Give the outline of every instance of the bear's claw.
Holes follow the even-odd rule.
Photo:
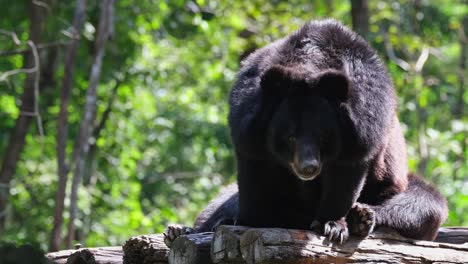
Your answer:
[[[330,221],[326,222],[323,226],[323,234],[328,237],[329,241],[336,241],[340,243],[341,244],[348,239],[349,235],[349,234],[346,222],[343,220],[339,220],[337,221]]]

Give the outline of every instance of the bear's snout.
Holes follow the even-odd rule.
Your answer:
[[[320,169],[320,165],[317,159],[309,159],[307,160],[303,161],[300,168],[300,172],[307,175],[314,175]]]
[[[307,181],[312,180],[320,174],[321,170],[321,165],[319,160],[315,158],[299,159],[296,158],[290,165],[294,174],[302,180]]]

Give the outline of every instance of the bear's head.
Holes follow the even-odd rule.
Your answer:
[[[337,157],[341,147],[341,132],[338,112],[340,105],[348,99],[349,85],[348,79],[344,73],[333,69],[327,70],[314,74],[309,74],[301,72],[296,69],[275,65],[270,68],[262,75],[260,83],[265,102],[275,102],[273,113],[267,131],[267,145],[269,151],[275,159],[288,168],[298,177],[302,180],[311,180],[320,175],[323,165]]]

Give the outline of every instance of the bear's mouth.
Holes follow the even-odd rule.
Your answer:
[[[299,178],[304,181],[310,181],[314,179],[320,174],[321,170],[321,166],[320,166],[314,171],[305,170],[301,170],[296,167],[294,163],[290,163],[290,167],[294,174]]]

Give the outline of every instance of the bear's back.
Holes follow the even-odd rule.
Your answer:
[[[261,76],[264,71],[273,65],[277,64],[289,67],[298,67],[310,72],[315,72],[326,69],[349,70],[348,68],[357,67],[361,65],[379,72],[381,71],[386,75],[385,69],[375,52],[367,43],[364,39],[337,21],[328,18],[327,20],[311,21],[307,23],[294,33],[286,37],[271,43],[248,56],[242,63],[242,68],[240,72],[240,76],[245,73],[249,73],[253,75]],[[353,72],[347,72],[349,75]],[[349,63],[354,65],[346,65]]]

